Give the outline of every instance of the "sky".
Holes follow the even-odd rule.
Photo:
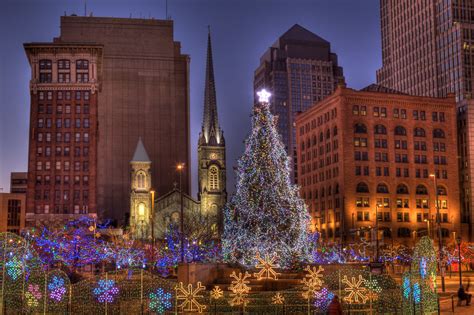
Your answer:
[[[375,82],[375,72],[381,65],[381,47],[379,9],[379,0],[168,0],[168,14],[174,22],[174,40],[181,42],[182,52],[191,56],[190,79],[191,139],[193,196],[197,191],[197,142],[202,120],[206,52],[207,26],[211,27],[219,119],[226,139],[228,178],[228,192],[234,191],[234,168],[244,148],[243,142],[250,130],[250,117],[253,98],[253,74],[259,63],[260,57],[277,38],[297,23],[327,40],[331,43],[331,50],[338,55],[339,64],[343,69],[348,87],[359,89]],[[166,17],[166,0],[0,0],[0,191],[9,192],[10,171],[27,171],[28,136],[29,130],[29,83],[30,71],[22,43],[48,41],[59,35],[60,16],[66,14],[83,15],[87,6],[87,15],[92,12],[94,16],[148,18],[162,19]]]

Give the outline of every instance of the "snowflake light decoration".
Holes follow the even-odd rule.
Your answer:
[[[254,273],[254,277],[256,277],[258,281],[259,280],[266,279],[270,279],[277,280],[277,276],[281,273],[278,273],[273,269],[279,266],[275,264],[276,258],[274,255],[271,259],[267,253],[264,258],[261,257],[259,253],[257,253],[256,258],[258,262],[255,266],[257,269],[261,269],[258,273]]]
[[[368,290],[367,296],[368,296],[371,301],[375,301],[378,299],[379,295],[382,291],[382,289],[379,285],[377,280],[375,279],[371,279],[369,280],[365,280],[365,285]]]
[[[28,287],[26,294],[25,292],[25,296],[27,303],[28,307],[38,307],[39,305],[39,301],[42,297],[42,293],[41,292],[38,284],[29,284]]]
[[[304,279],[300,282],[303,284],[303,288],[304,292],[303,293],[302,292],[303,298],[308,299],[312,297],[321,287],[322,286],[324,281],[322,279],[323,277],[322,272],[325,270],[320,265],[317,270],[315,266],[311,267],[312,266],[308,266],[304,269],[309,273],[306,274]]]
[[[94,288],[93,293],[97,298],[97,300],[101,303],[112,303],[119,292],[119,288],[116,285],[115,281],[110,279],[102,279],[98,281],[98,285]]]
[[[235,279],[231,281],[231,285],[229,288],[232,292],[230,295],[232,298],[230,302],[230,306],[239,305],[245,305],[249,302],[246,298],[251,288],[247,285],[251,282],[246,279],[252,276],[247,272],[243,275],[240,271],[238,277],[234,270],[230,276],[230,277]]]
[[[159,314],[162,314],[172,307],[172,294],[169,292],[167,292],[161,288],[159,288],[153,292],[152,291],[149,295],[150,300],[149,305],[150,310],[151,310]]]
[[[219,298],[223,297],[223,290],[221,290],[219,286],[215,285],[213,289],[212,289],[210,294],[212,299],[216,300],[221,299]]]
[[[341,281],[348,286],[343,290],[349,294],[343,299],[350,304],[357,304],[361,303],[365,304],[369,298],[367,294],[367,288],[362,285],[367,281],[360,274],[357,281],[355,277],[352,277],[350,282],[349,280],[346,275],[345,275]]]
[[[65,282],[63,278],[54,275],[51,281],[48,285],[49,295],[50,299],[54,301],[55,302],[61,302],[67,290],[65,286]]]
[[[7,272],[7,273],[12,280],[15,281],[18,279],[23,272],[23,267],[22,262],[16,257],[18,256],[14,256],[5,264]]]
[[[272,298],[272,304],[280,305],[284,303],[285,299],[283,295],[282,296],[279,292],[275,294]]]
[[[206,307],[207,306],[200,304],[196,299],[204,297],[198,293],[206,289],[202,286],[201,282],[197,282],[197,287],[193,290],[192,284],[188,284],[187,290],[184,286],[183,282],[180,282],[178,286],[175,287],[176,293],[176,298],[179,302],[179,300],[184,300],[178,307],[184,312],[192,312],[197,311],[201,314]]]
[[[316,292],[314,296],[315,300],[314,304],[318,309],[323,311],[327,311],[327,308],[334,297],[334,294],[325,287],[318,291]]]

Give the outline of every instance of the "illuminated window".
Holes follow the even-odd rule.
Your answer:
[[[209,168],[208,180],[209,182],[209,187],[211,190],[215,190],[219,189],[218,170],[217,166],[214,165]]]
[[[144,217],[145,215],[145,205],[144,203],[140,203],[138,207],[138,216],[140,217]]]

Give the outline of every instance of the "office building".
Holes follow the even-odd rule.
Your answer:
[[[21,193],[26,194],[27,188],[27,172],[12,172],[10,178],[10,192],[13,193]]]

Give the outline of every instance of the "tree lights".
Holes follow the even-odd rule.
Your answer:
[[[252,131],[246,142],[244,153],[238,162],[236,193],[224,209],[224,221],[223,252],[226,259],[232,262],[238,262],[247,266],[251,265],[256,254],[272,256],[277,255],[281,267],[290,267],[293,263],[308,260],[310,256],[309,219],[308,211],[303,201],[298,195],[298,188],[291,184],[289,159],[275,125],[275,119],[270,111],[268,101],[269,96],[267,91],[260,91],[259,96],[261,104],[255,106],[252,121]]]

